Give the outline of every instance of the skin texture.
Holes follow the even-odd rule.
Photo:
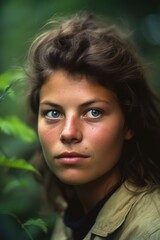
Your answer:
[[[105,195],[120,179],[120,175],[117,164],[120,157],[124,141],[128,140],[132,137],[132,133],[125,125],[125,120],[121,109],[115,94],[109,90],[101,86],[93,80],[81,75],[76,74],[72,75],[62,70],[57,70],[46,80],[40,91],[40,103],[38,121],[38,134],[45,158],[52,172],[63,182],[74,186],[83,204],[85,209],[89,208]],[[92,202],[88,199],[92,198]]]

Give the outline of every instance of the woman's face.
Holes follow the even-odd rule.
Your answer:
[[[118,179],[117,164],[121,154],[124,140],[130,139],[132,134],[125,126],[125,122],[123,114],[116,97],[111,91],[101,86],[97,83],[88,79],[84,76],[78,75],[71,75],[66,72],[61,70],[57,70],[45,82],[40,91],[40,103],[38,121],[38,134],[45,158],[52,172],[63,182],[72,185],[77,185],[86,184],[98,180],[99,178],[103,178],[112,182],[112,179]]]

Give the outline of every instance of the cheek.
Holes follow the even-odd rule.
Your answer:
[[[100,128],[93,127],[89,129],[87,129],[88,133],[87,132],[88,138],[89,139],[91,145],[96,147],[97,149],[98,145],[100,148],[113,147],[118,144],[121,149],[122,142],[123,144],[124,135],[123,130],[123,126],[121,125],[116,125],[112,124],[106,125],[105,123],[105,125],[100,127]]]
[[[38,127],[38,134],[40,142],[42,146],[43,147],[47,148],[52,145],[54,144],[55,140],[57,135],[56,135],[55,131],[49,128],[44,127],[44,126],[39,124]]]

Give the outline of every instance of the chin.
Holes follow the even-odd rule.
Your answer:
[[[83,184],[85,184],[85,182],[81,180],[77,179],[73,179],[59,178],[60,181],[65,184],[75,186]]]
[[[85,181],[84,176],[83,178],[81,177],[75,176],[75,177],[71,174],[68,176],[57,176],[58,179],[63,183],[69,185],[77,186],[78,185],[82,185],[88,182],[89,181]]]

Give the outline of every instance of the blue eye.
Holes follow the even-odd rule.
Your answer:
[[[101,117],[102,113],[102,111],[96,109],[93,109],[89,110],[86,114],[87,117],[92,118],[97,118]]]
[[[59,111],[55,110],[50,110],[52,111],[48,111],[46,115],[47,118],[49,119],[53,119],[62,118],[62,115]]]

